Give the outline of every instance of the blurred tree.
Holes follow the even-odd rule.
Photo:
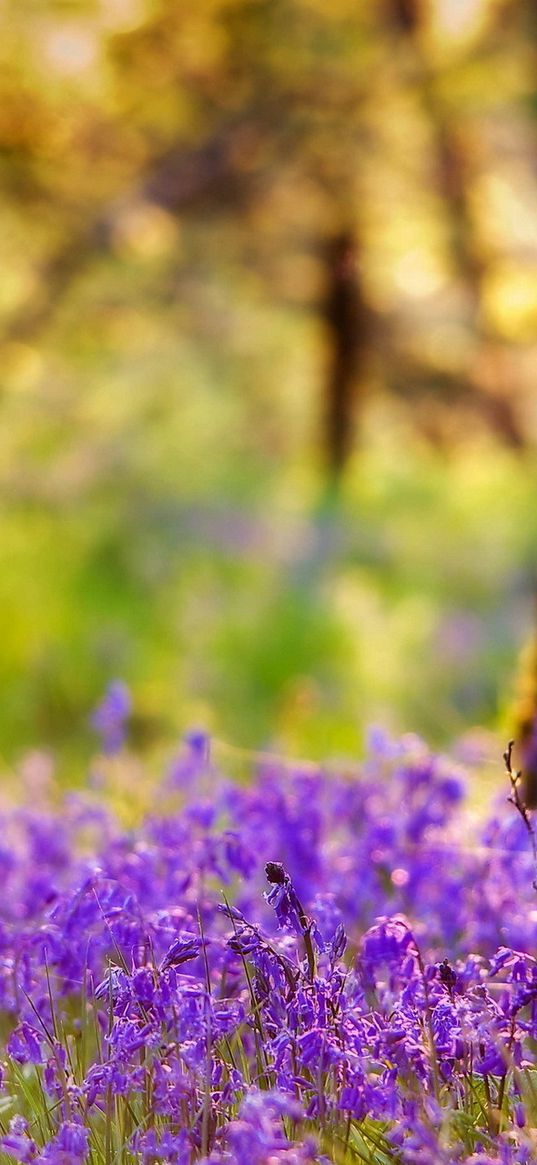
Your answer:
[[[443,84],[443,69],[430,64],[424,40],[425,11],[420,0],[392,0],[391,13],[396,32],[404,39],[409,56],[411,79],[431,128],[435,155],[435,174],[441,202],[448,221],[448,231],[454,270],[467,297],[469,323],[480,347],[476,357],[462,373],[440,380],[435,377],[435,388],[447,396],[450,405],[464,405],[483,417],[488,426],[509,444],[519,448],[527,442],[522,416],[518,415],[512,391],[516,374],[506,349],[491,323],[484,315],[484,289],[489,264],[475,218],[473,193],[479,169],[479,151],[476,147],[475,135],[460,116]],[[412,392],[419,391],[426,369],[407,369],[403,371]],[[495,39],[498,30],[494,29],[488,34]]]
[[[359,278],[359,251],[354,232],[345,228],[331,239],[327,249],[327,289],[324,314],[330,333],[329,363],[326,385],[326,452],[330,473],[336,483],[339,478],[353,449],[355,416],[362,402],[366,386],[364,374],[366,370],[367,354],[371,351],[373,336],[373,313],[366,302]]]
[[[6,500],[1,539],[7,566],[0,581],[1,682],[7,693],[2,723],[16,734],[22,720],[59,733],[96,694],[104,674],[124,672],[145,685],[148,716],[162,705],[162,693],[145,678],[153,666],[184,694],[232,692],[210,652],[218,621],[230,621],[229,642],[251,639],[262,615],[302,627],[296,651],[306,691],[320,667],[328,560],[340,563],[332,645],[368,634],[385,635],[386,617],[352,571],[389,569],[399,554],[401,590],[424,587],[428,568],[399,507],[435,496],[419,475],[407,482],[403,463],[415,432],[456,452],[475,435],[517,447],[537,438],[533,383],[537,344],[537,178],[535,172],[535,42],[531,4],[479,0],[207,0],[195,7],[163,0],[4,1],[0,58],[1,397],[0,478]],[[360,496],[363,541],[349,570],[330,505],[336,481],[339,507]],[[296,691],[291,631],[282,636],[258,702],[266,711],[281,687]],[[532,535],[527,513],[516,538],[504,514],[500,555],[479,564],[501,590],[504,547]],[[455,478],[454,497],[487,493],[473,458],[469,472]],[[463,573],[448,577],[443,601],[478,602]],[[393,631],[414,659],[412,636],[428,619],[410,612]],[[239,707],[258,663],[253,651],[237,680],[235,707]],[[471,529],[468,578],[475,566],[486,511]],[[283,588],[260,601],[267,558]],[[302,515],[305,531],[286,533],[279,506]],[[340,677],[326,664],[326,690],[340,708]],[[509,476],[494,447],[502,488],[492,492],[496,516]],[[220,578],[227,558],[241,565],[225,589]],[[258,533],[273,504],[279,516],[267,535]],[[448,490],[441,504],[458,529]],[[301,622],[302,593],[308,590],[310,615]],[[356,665],[356,673],[370,689],[375,678]],[[363,434],[378,441],[372,461]],[[257,555],[260,574],[248,574]]]
[[[433,433],[434,398],[459,405],[463,419],[473,412],[515,446],[527,440],[528,428],[515,385],[522,373],[490,297],[500,259],[479,218],[480,189],[503,163],[504,145],[496,158],[478,140],[499,100],[508,117],[524,119],[502,58],[505,42],[514,62],[525,27],[514,5],[490,6],[475,0],[473,21],[440,4],[437,11],[417,0],[387,0],[357,7],[341,0],[327,7],[313,0],[213,0],[196,12],[163,0],[144,5],[81,6],[75,19],[54,3],[35,26],[30,5],[17,5],[5,44],[0,131],[6,177],[4,208],[19,221],[11,249],[14,264],[31,214],[41,222],[32,229],[32,245],[6,301],[4,341],[29,343],[47,328],[69,288],[108,254],[115,265],[125,259],[125,235],[131,248],[144,250],[144,234],[158,229],[152,208],[178,221],[216,219],[234,247],[239,264],[254,267],[270,296],[284,301],[287,264],[294,261],[293,309],[318,310],[329,324],[324,441],[332,471],[340,470],[352,445],[351,411],[360,412],[370,349],[377,344],[387,387],[416,403],[430,385],[429,429]],[[419,313],[435,316],[444,301],[446,327],[459,334],[461,355],[457,362],[441,327],[433,361],[423,341]],[[423,238],[416,260],[431,267],[430,279],[412,276],[412,248],[405,259],[404,236],[413,196]],[[354,278],[339,279],[340,262],[327,258],[348,229],[361,243]],[[407,160],[391,146],[392,110],[403,135],[415,139]],[[388,227],[389,204],[383,181],[404,185],[395,222]],[[444,17],[456,23],[444,52],[439,49]],[[393,240],[391,259],[378,235],[383,222]],[[332,290],[322,294],[323,262],[333,273]],[[175,262],[177,297],[182,293],[181,260]],[[397,276],[397,263],[408,263],[409,283]],[[490,95],[474,108],[485,80]],[[419,186],[424,179],[431,184],[426,198]]]

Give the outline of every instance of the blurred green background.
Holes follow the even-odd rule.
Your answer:
[[[134,692],[134,742],[142,749],[173,740],[184,727],[200,723],[239,747],[272,747],[311,757],[354,753],[369,721],[419,732],[440,745],[478,724],[494,728],[511,691],[518,649],[532,628],[537,549],[537,23],[533,3],[491,0],[205,0],[195,5],[167,0],[3,0],[0,74],[1,392],[0,750],[10,763],[27,747],[47,744],[69,759],[89,749],[88,714],[110,679],[121,676]]]

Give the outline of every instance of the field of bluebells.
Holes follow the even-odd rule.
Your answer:
[[[537,903],[531,842],[524,821],[508,802],[498,763],[498,802],[486,821],[474,822],[464,805],[465,772],[412,736],[395,742],[376,731],[363,766],[336,771],[266,759],[246,785],[218,771],[203,733],[188,735],[153,796],[151,813],[128,831],[107,807],[106,783],[123,749],[129,694],[116,684],[94,716],[102,746],[84,790],[61,795],[52,782],[26,781],[26,802],[3,812],[0,852],[0,1002],[2,1017],[1,1160],[26,1165],[121,1165],[127,1163],[258,1165],[362,1162],[371,1165],[516,1165],[537,1160]]]

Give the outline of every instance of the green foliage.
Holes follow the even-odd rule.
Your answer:
[[[505,452],[534,442],[533,388],[535,180],[529,160],[533,121],[529,7],[417,5],[221,0],[190,7],[163,0],[33,4],[14,0],[6,8],[0,56],[0,153],[2,158],[1,413],[0,742],[10,762],[24,745],[50,744],[64,753],[86,748],[86,713],[111,677],[121,674],[134,689],[140,744],[168,738],[197,720],[240,745],[269,744],[312,755],[354,751],[365,722],[375,717],[442,741],[475,722],[493,724],[525,630],[534,563],[536,473],[531,454]],[[338,500],[325,497],[327,373],[332,354],[327,311],[328,243],[346,230],[356,242],[356,292],[364,311],[355,415],[361,429]]]
[[[307,503],[308,487],[296,490],[290,471],[285,491],[276,468],[265,470],[258,498],[241,502],[230,485],[225,502],[206,502],[202,430],[198,432],[200,470],[187,502],[149,477],[147,494],[129,480],[131,466],[71,498],[65,490],[57,499],[14,503],[1,522],[5,564],[0,580],[1,677],[3,697],[0,719],[4,749],[12,757],[21,745],[53,744],[69,751],[84,746],[87,713],[111,676],[120,675],[133,687],[140,744],[168,738],[194,721],[206,721],[218,736],[249,747],[265,744],[311,755],[355,751],[363,725],[379,717],[403,729],[419,730],[441,741],[475,723],[495,724],[499,700],[509,691],[515,656],[525,631],[523,595],[533,568],[535,475],[532,467],[495,448],[463,449],[440,467],[434,458],[380,433],[351,473],[337,511],[317,510]],[[235,457],[222,451],[218,468],[222,494],[227,472],[233,484]],[[216,471],[207,453],[208,477]]]

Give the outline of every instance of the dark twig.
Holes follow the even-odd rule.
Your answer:
[[[512,763],[512,753],[514,745],[514,740],[510,740],[503,754],[504,761],[507,773],[509,777],[511,788],[511,793],[508,799],[509,803],[513,804],[523,821],[531,840],[532,852],[537,874],[537,846],[535,832],[528,809],[521,796],[521,790],[522,772],[518,770],[513,770]],[[537,891],[537,875],[533,882],[533,886]]]

